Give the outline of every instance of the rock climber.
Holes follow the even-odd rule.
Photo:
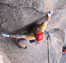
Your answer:
[[[42,23],[38,24],[37,23],[35,27],[34,25],[34,27],[29,35],[14,35],[2,34],[1,35],[5,37],[16,38],[17,39],[17,43],[20,48],[22,48],[26,49],[27,48],[27,44],[26,46],[25,42],[29,42],[29,40],[36,40],[37,43],[39,43],[44,40],[45,34],[44,33],[46,29],[47,25],[50,20],[51,16],[53,13],[53,11],[49,11],[47,15],[44,17],[46,18]]]

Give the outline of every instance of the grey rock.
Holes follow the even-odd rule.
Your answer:
[[[5,33],[13,32],[17,30],[21,29],[22,33],[23,32],[21,28],[22,28],[34,22],[41,17],[42,17],[50,10],[54,10],[54,14],[52,16],[51,20],[48,25],[46,30],[52,31],[51,30],[51,29],[58,28],[62,29],[62,31],[59,31],[54,33],[50,33],[51,39],[50,41],[49,39],[49,59],[50,63],[66,63],[66,59],[65,61],[66,56],[63,56],[62,53],[62,48],[64,44],[65,46],[66,42],[66,37],[65,39],[66,33],[66,0],[0,0],[0,32]],[[37,45],[33,43],[34,44],[28,43],[27,42],[28,48],[26,50],[22,49],[20,49],[16,46],[14,41],[13,40],[9,38],[5,38],[1,36],[0,37],[0,63],[48,63],[48,54],[47,41],[45,37],[45,40],[43,42]]]

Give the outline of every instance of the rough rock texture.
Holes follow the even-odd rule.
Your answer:
[[[50,45],[49,48],[50,49],[49,54],[50,60],[49,58],[50,63],[66,63],[66,59],[65,61],[66,56],[63,56],[62,53],[62,48],[65,41],[64,40],[65,37],[63,36],[66,35],[66,21],[65,23],[66,17],[66,0],[0,0],[0,32],[9,33],[9,32],[13,32],[22,28],[22,27],[26,27],[25,26],[30,24],[46,14],[49,10],[54,10],[54,13],[51,19],[51,20],[48,25],[46,30],[47,30],[51,31],[49,30],[55,28],[60,28],[64,31],[58,31],[55,33],[50,33],[51,39],[52,40],[49,40]],[[48,63],[48,54],[47,45],[47,41],[46,39],[41,43],[37,45],[29,43],[27,43],[28,47],[26,50],[22,49],[19,49],[15,44],[13,40],[8,38],[3,38],[5,37],[0,36],[0,63]],[[65,35],[64,33],[65,31]]]

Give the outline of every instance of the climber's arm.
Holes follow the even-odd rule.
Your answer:
[[[31,40],[35,39],[35,36],[32,34],[28,34],[30,35],[10,35],[11,38],[15,38],[18,39],[23,38],[27,40]]]
[[[30,35],[10,35],[11,38],[17,38],[18,39],[23,38],[27,40],[34,40],[35,38],[36,37],[32,34],[28,34]]]
[[[48,22],[44,22],[40,27],[40,28],[43,33],[46,29]]]
[[[9,38],[14,38],[18,39],[23,38],[27,40],[31,40],[35,39],[35,37],[33,33],[32,33],[28,35],[14,35],[4,34],[0,34],[3,36]]]
[[[40,27],[40,28],[43,33],[45,31],[49,21],[50,21],[51,17],[51,16],[53,13],[53,11],[50,11],[46,17],[48,19],[43,22],[42,23]]]

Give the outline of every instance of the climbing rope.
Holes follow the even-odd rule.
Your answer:
[[[48,63],[50,63],[49,56],[50,58],[49,53],[49,41],[50,35],[49,37],[49,32],[47,32],[47,45],[48,57]]]
[[[65,38],[63,30],[62,30],[58,28],[53,28],[55,29],[51,29],[50,31],[45,31],[45,35],[47,35],[47,39],[46,37],[47,41],[47,45],[48,57],[48,63],[50,63],[50,52],[49,48],[52,48],[52,60],[53,58],[52,62],[55,63],[57,63],[56,59],[55,55],[56,57],[56,53],[54,48],[52,44],[52,39],[50,33],[54,33],[60,31],[58,32],[62,32],[60,33],[63,34],[62,38],[64,43],[64,38]],[[57,36],[56,39],[58,39]],[[50,44],[50,42],[51,42],[51,43]]]

